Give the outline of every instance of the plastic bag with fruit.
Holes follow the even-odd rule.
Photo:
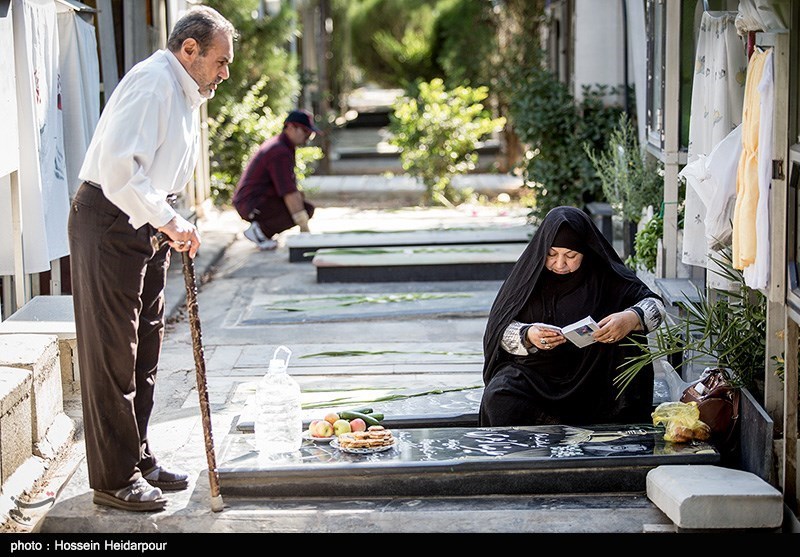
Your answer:
[[[710,438],[710,427],[701,420],[697,403],[693,402],[686,403],[680,402],[666,402],[659,405],[652,414],[653,420],[653,425],[665,425],[664,439],[671,442],[686,443],[694,440],[705,441]]]

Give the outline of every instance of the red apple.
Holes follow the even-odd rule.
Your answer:
[[[334,429],[332,424],[325,420],[319,420],[314,431],[310,433],[313,437],[322,438],[330,437],[334,435]]]
[[[357,418],[350,421],[351,431],[355,432],[360,431],[366,431],[367,426],[365,421],[361,418]]]
[[[338,420],[340,419],[340,417],[337,413],[333,412],[329,412],[331,413],[326,414],[324,418],[324,420],[328,422],[332,425]]]

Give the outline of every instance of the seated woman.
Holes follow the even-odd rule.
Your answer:
[[[585,213],[573,207],[557,207],[548,213],[500,289],[491,309],[484,338],[484,392],[480,407],[480,426],[495,426],[554,424],[651,423],[654,376],[652,366],[642,369],[632,383],[621,392],[613,383],[625,358],[640,349],[625,340],[631,335],[640,335],[639,341],[645,342],[644,335],[658,327],[664,316],[664,303],[621,260],[615,250]],[[595,343],[579,348],[563,337],[559,331],[535,325],[541,323],[563,327],[587,316],[593,317],[600,327],[593,335]]]

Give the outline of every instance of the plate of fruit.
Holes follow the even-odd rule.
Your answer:
[[[307,430],[303,431],[303,438],[316,443],[328,443],[342,434],[354,432],[365,431],[372,425],[379,425],[384,416],[377,413],[373,413],[371,407],[337,412],[330,412],[321,419],[316,419],[311,421]]]

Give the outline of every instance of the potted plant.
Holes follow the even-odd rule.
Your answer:
[[[763,408],[763,383],[766,364],[766,300],[763,294],[746,286],[742,272],[732,268],[730,248],[726,248],[716,260],[722,274],[738,287],[731,291],[709,288],[707,292],[698,289],[696,301],[688,300],[681,303],[682,313],[675,319],[668,319],[644,341],[629,340],[640,348],[639,355],[630,358],[623,363],[614,381],[621,393],[646,364],[658,361],[668,361],[678,370],[685,370],[691,366],[722,369],[728,382],[740,391],[738,431],[730,444],[719,446],[723,463],[754,473],[766,481],[774,481],[772,442],[775,431],[775,424]],[[680,388],[685,390],[693,382],[679,380]],[[696,373],[689,374],[684,373],[684,377],[696,377]]]
[[[663,215],[656,213],[640,227],[635,236],[633,253],[626,259],[626,264],[634,270],[644,270],[650,273],[655,273],[658,254],[658,247],[659,241],[663,236]]]
[[[732,268],[729,248],[721,252],[722,258],[717,260],[721,273],[739,287],[731,291],[709,288],[709,293],[698,289],[698,299],[682,301],[683,316],[671,323],[666,322],[649,337],[647,343],[631,340],[641,348],[640,354],[627,360],[614,381],[622,391],[643,367],[658,360],[679,356],[675,365],[676,370],[692,365],[720,367],[728,371],[729,379],[735,386],[757,392],[762,381],[765,366],[766,336],[766,302],[763,294],[746,286],[742,272]]]

